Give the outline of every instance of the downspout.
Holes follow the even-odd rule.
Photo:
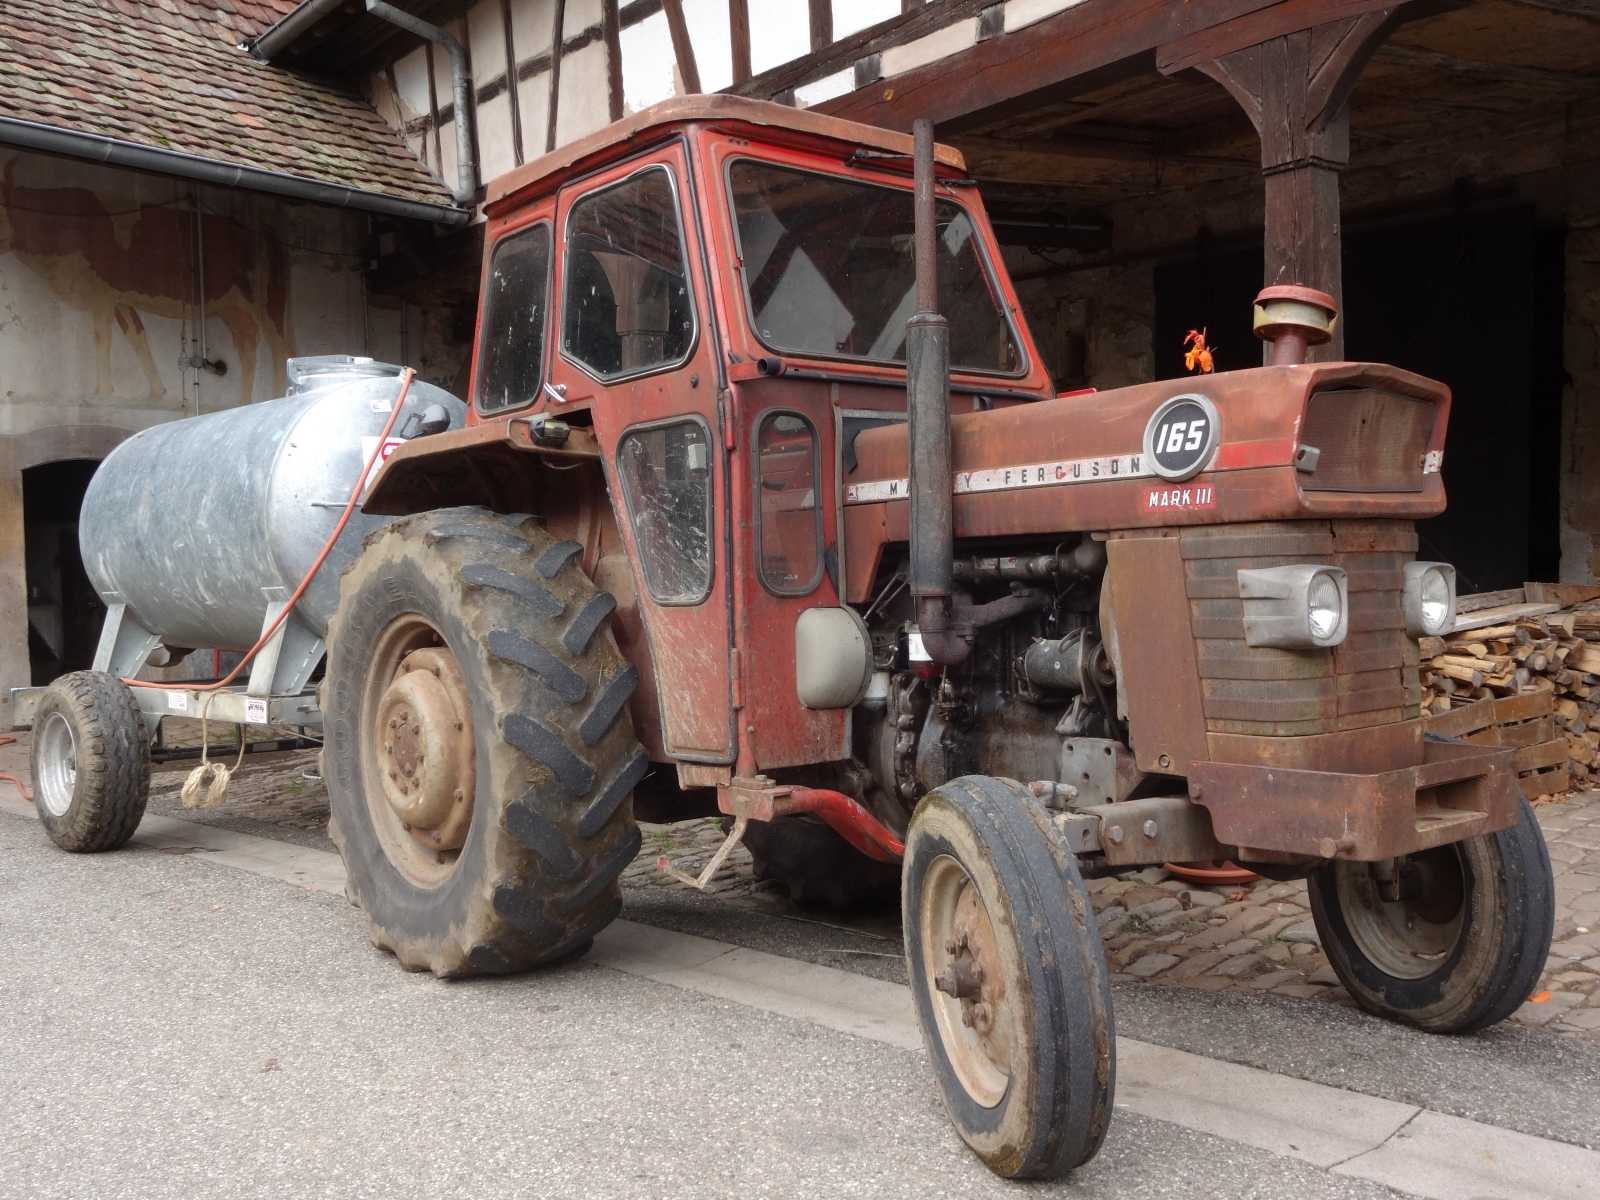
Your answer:
[[[365,0],[367,12],[443,47],[449,55],[451,66],[458,179],[453,195],[457,204],[467,206],[475,204],[477,189],[477,169],[473,123],[473,83],[467,65],[465,50],[458,39],[440,27],[425,22],[381,0]]]

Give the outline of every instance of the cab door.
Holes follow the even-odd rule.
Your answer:
[[[674,758],[724,764],[735,759],[728,577],[728,465],[717,399],[716,349],[682,143],[673,143],[570,185],[558,197],[556,220],[560,241],[555,339],[548,410],[580,422],[586,410],[601,445],[611,499],[628,549],[659,692],[665,748]]]

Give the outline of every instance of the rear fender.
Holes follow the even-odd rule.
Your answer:
[[[541,483],[550,467],[569,468],[588,462],[600,464],[599,444],[588,429],[570,427],[561,443],[538,437],[539,417],[525,414],[472,425],[408,441],[394,450],[379,470],[362,505],[363,513],[396,516],[465,505],[482,506],[500,512],[540,513]]]

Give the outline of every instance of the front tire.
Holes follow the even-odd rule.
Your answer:
[[[621,908],[617,877],[639,850],[640,837],[628,800],[648,765],[624,708],[639,676],[617,649],[608,625],[614,598],[595,589],[575,559],[582,547],[550,538],[530,518],[459,508],[402,519],[377,532],[342,580],[340,609],[330,626],[324,711],[331,833],[346,862],[349,898],[368,913],[372,943],[395,954],[404,967],[449,976],[512,972],[577,956]]]
[[[1545,965],[1554,929],[1554,888],[1548,850],[1529,803],[1521,798],[1519,823],[1508,829],[1440,847],[1394,862],[1408,898],[1386,901],[1380,895],[1372,864],[1337,860],[1313,874],[1308,882],[1311,909],[1330,964],[1350,995],[1368,1012],[1436,1033],[1468,1033],[1499,1022],[1516,1010],[1532,991]]]
[[[1013,781],[968,775],[945,784],[922,799],[908,827],[902,892],[906,952],[914,1002],[945,1107],[962,1138],[996,1175],[1009,1178],[1056,1178],[1092,1159],[1103,1141],[1111,1115],[1115,1081],[1114,1034],[1108,973],[1089,900],[1072,853],[1032,794]]]
[[[77,854],[118,849],[133,836],[145,811],[150,783],[150,736],[132,691],[113,674],[83,670],[58,677],[45,691],[35,712],[30,757],[36,809],[45,830],[58,847]]]

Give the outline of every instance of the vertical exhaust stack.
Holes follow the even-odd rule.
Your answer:
[[[914,238],[917,310],[907,323],[907,386],[910,507],[910,591],[916,602],[918,628],[926,651],[934,661],[951,666],[964,661],[970,652],[972,629],[953,612],[954,584],[953,509],[949,385],[949,332],[947,320],[938,312],[938,294],[934,184],[934,130],[930,119],[914,121]]]

